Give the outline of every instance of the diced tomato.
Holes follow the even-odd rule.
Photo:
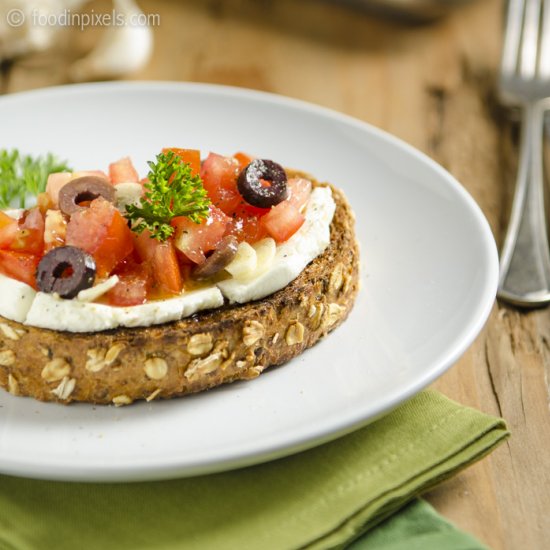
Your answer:
[[[0,273],[36,288],[36,272],[39,262],[39,257],[36,255],[20,252],[0,250]]]
[[[192,175],[200,175],[201,166],[200,151],[193,149],[171,148],[165,148],[161,151],[165,153],[171,151],[176,155],[181,158],[184,162],[190,164]]]
[[[289,192],[289,196],[286,200],[294,205],[299,210],[306,204],[311,193],[312,185],[311,181],[304,178],[290,178],[287,184]]]
[[[235,210],[231,215],[234,217],[241,216],[250,216],[261,217],[270,212],[271,208],[262,208],[251,205],[241,198],[241,200],[239,204]]]
[[[186,217],[177,217],[172,219],[171,224],[176,230],[174,237],[174,242],[176,247],[191,260],[196,263],[201,263],[206,260],[205,253],[214,249],[225,233],[228,223],[232,220],[218,208],[211,205],[209,217],[198,225]]]
[[[191,260],[176,247],[176,253],[182,274],[183,276],[184,268],[187,266],[191,268],[194,268],[196,264]]]
[[[44,219],[39,207],[34,207],[25,213],[24,217],[18,221],[18,229],[10,246],[12,250],[34,254],[41,254],[44,249]]]
[[[116,265],[132,252],[134,244],[132,233],[128,227],[126,221],[117,209],[109,202],[100,197],[91,202],[89,207],[72,215],[67,227],[66,242],[69,245],[77,246],[91,254],[96,262],[97,273],[99,277],[104,277],[109,275]]]
[[[107,299],[110,305],[123,307],[137,305],[145,303],[148,291],[147,285],[147,281],[138,275],[134,276],[135,275],[127,274],[129,275],[119,276],[119,280],[115,287],[107,293]]]
[[[157,286],[161,286],[161,290],[171,293],[180,293],[182,289],[182,281],[181,272],[172,237],[163,243],[151,237],[149,231],[145,230],[140,235],[134,234],[134,241],[136,250],[140,259],[144,262],[150,264],[153,278]]]
[[[242,199],[237,188],[237,178],[240,171],[239,163],[235,158],[222,156],[214,153],[210,153],[204,162],[201,168],[201,177],[205,188],[214,206],[220,209],[226,214],[230,214],[235,211]]]
[[[0,249],[7,248],[11,245],[18,231],[18,221],[9,216],[3,212],[0,211]]]
[[[137,263],[133,258],[129,257],[129,259],[123,260],[117,267],[114,272],[120,279],[116,286],[106,294],[108,301],[111,305],[118,306],[130,306],[144,303],[152,286],[152,279],[151,270],[148,263]]]
[[[125,157],[109,165],[109,176],[112,184],[127,182],[139,182],[139,176],[133,165],[132,161],[129,157]]]
[[[166,241],[158,244],[156,248],[152,263],[152,267],[154,279],[160,286],[163,289],[176,294],[180,293],[182,289],[182,278],[175,250],[173,239],[169,239]]]
[[[248,205],[241,205],[232,216],[231,222],[225,234],[233,234],[240,242],[245,241],[252,244],[267,236],[267,230],[261,223],[261,218],[250,212],[249,208],[255,208]],[[265,209],[269,212],[271,209]]]
[[[248,164],[254,160],[254,158],[247,154],[242,152],[236,152],[238,153],[234,154],[234,158],[238,161],[240,170],[244,169]]]
[[[70,181],[72,177],[72,173],[68,172],[61,172],[57,173],[53,173],[48,176],[46,188],[46,192],[49,196],[54,207],[58,207],[59,192],[62,187]]]
[[[156,239],[150,237],[150,232],[146,230],[139,234],[133,233],[134,244],[138,257],[141,262],[151,262],[153,258],[157,243]]]
[[[174,238],[176,248],[182,252],[188,259],[195,263],[201,263],[205,258],[205,253],[214,249],[225,233],[230,218],[219,209],[211,205],[208,218],[199,224],[192,222],[189,218],[183,217],[174,218],[171,223],[176,230]]]
[[[305,220],[305,218],[296,207],[290,201],[284,201],[273,207],[269,213],[261,218],[261,225],[266,229],[270,236],[274,238],[277,242],[284,242],[289,238],[301,227]]]
[[[180,260],[180,255],[176,249],[176,254],[178,258],[179,265],[183,283],[183,286],[186,287],[190,284],[192,284],[190,280],[192,276],[192,274],[195,264],[191,262],[187,263]]]

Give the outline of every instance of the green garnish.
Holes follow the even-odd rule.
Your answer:
[[[174,228],[169,224],[174,217],[185,216],[197,224],[208,217],[210,201],[204,188],[200,176],[191,174],[191,166],[169,150],[156,156],[156,162],[148,162],[150,169],[148,176],[149,182],[144,185],[146,192],[139,205],[126,205],[126,218],[131,221],[133,231],[141,233],[146,229],[150,231],[151,237],[164,242],[174,233]]]
[[[48,175],[57,172],[70,171],[65,162],[58,159],[50,153],[45,156],[33,157],[29,155],[23,155],[16,149],[9,150],[0,148],[0,208],[17,207],[26,208],[26,199],[30,196],[35,196],[45,191]]]

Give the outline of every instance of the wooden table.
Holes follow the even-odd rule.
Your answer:
[[[140,0],[144,11],[160,14],[154,58],[147,68],[131,78],[212,82],[248,87],[300,98],[350,114],[393,133],[433,157],[459,179],[483,209],[500,244],[509,210],[516,161],[517,129],[496,101],[494,84],[500,54],[502,4],[497,0],[481,0],[456,10],[449,17],[429,25],[412,25],[384,20],[333,4],[310,0],[225,0],[194,1]],[[503,305],[495,305],[487,326],[459,363],[433,385],[459,402],[505,418],[513,436],[492,455],[426,495],[435,507],[459,526],[472,533],[494,549],[541,549],[550,547],[550,423],[549,400],[550,353],[550,310],[522,313]],[[0,91],[6,93],[67,82],[67,63],[83,53],[100,30],[68,31],[53,52],[28,57],[2,69]],[[109,8],[108,4],[95,3],[89,9]]]

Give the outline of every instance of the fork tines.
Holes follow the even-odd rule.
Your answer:
[[[502,75],[504,79],[518,78],[525,82],[536,80],[545,80],[550,79],[550,0],[509,0],[506,28],[502,61]]]

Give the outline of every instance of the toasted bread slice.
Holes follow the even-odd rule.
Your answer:
[[[331,243],[324,253],[311,262],[299,276],[283,289],[263,299],[241,305],[227,305],[214,310],[202,312],[176,322],[141,328],[124,328],[98,333],[68,333],[26,326],[0,317],[0,385],[14,395],[31,396],[40,400],[67,403],[74,401],[121,405],[129,404],[136,400],[169,398],[202,391],[228,382],[253,379],[268,367],[281,364],[298,355],[340,324],[351,310],[358,288],[359,255],[354,233],[354,216],[341,191],[332,188],[336,210],[331,226]]]

